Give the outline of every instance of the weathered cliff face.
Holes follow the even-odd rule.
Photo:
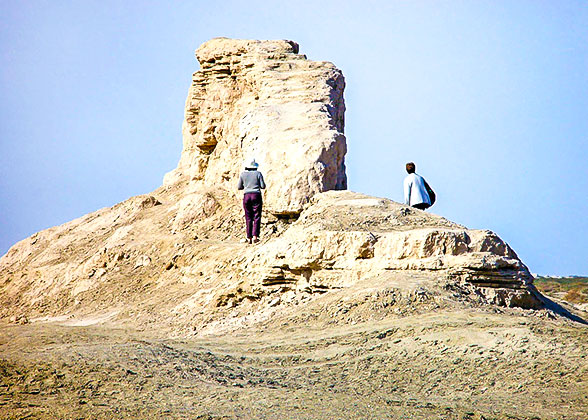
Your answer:
[[[255,253],[249,254],[241,266],[246,280],[237,285],[237,289],[245,290],[264,295],[269,290],[319,292],[350,287],[363,278],[385,277],[388,272],[429,272],[450,289],[452,285],[465,288],[483,298],[484,302],[513,307],[539,308],[538,294],[532,285],[532,276],[513,250],[490,230],[469,230],[438,216],[404,206],[389,200],[346,191],[337,192],[333,191],[316,195],[298,220],[281,236],[258,247]]]
[[[51,318],[86,324],[111,319],[153,328],[171,327],[177,335],[214,333],[267,319],[278,307],[291,311],[330,291],[361,287],[363,283],[377,278],[380,284],[389,282],[410,300],[419,293],[436,294],[440,301],[465,298],[483,304],[540,308],[541,298],[532,285],[532,276],[517,256],[494,232],[470,230],[434,215],[387,200],[341,190],[346,188],[343,124],[343,75],[330,63],[308,61],[298,53],[298,45],[288,41],[251,41],[216,39],[206,43],[196,51],[203,69],[195,73],[186,106],[183,153],[177,169],[167,175],[162,187],[148,195],[136,197],[65,224],[38,233],[16,244],[0,261],[0,317],[18,320]],[[240,200],[234,188],[245,158],[257,158],[267,182],[261,244],[254,246],[239,243],[243,230]]]
[[[183,131],[183,150],[178,168],[165,176],[165,185],[187,182],[197,186],[213,186],[234,199],[235,186],[244,161],[254,158],[259,162],[270,186],[264,197],[266,209],[274,214],[297,214],[310,197],[319,192],[347,189],[344,159],[346,152],[346,142],[344,134],[344,79],[342,74],[332,63],[311,61],[298,54],[298,45],[290,41],[263,41],[232,40],[220,38],[208,41],[195,52],[202,69],[194,74],[186,104]]]

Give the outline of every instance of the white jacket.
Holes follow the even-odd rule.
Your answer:
[[[415,173],[411,173],[404,180],[404,198],[405,204],[412,206],[416,204],[424,203],[431,204],[430,199],[425,187],[424,183],[424,179],[419,175]]]

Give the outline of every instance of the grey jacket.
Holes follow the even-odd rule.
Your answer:
[[[249,193],[256,192],[261,193],[261,189],[265,189],[266,187],[262,174],[256,170],[246,170],[241,173],[238,184],[238,190],[244,190],[245,193]]]

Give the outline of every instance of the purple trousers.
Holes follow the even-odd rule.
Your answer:
[[[245,213],[247,238],[251,239],[253,237],[259,237],[260,231],[261,218],[262,208],[262,197],[261,193],[245,193],[243,199],[243,206]]]

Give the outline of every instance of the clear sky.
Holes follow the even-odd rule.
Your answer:
[[[193,72],[199,68],[193,52],[202,43],[214,37],[296,40],[309,59],[331,61],[342,70],[347,80],[346,97],[347,173],[351,190],[401,201],[405,162],[412,160],[437,193],[438,201],[431,211],[469,227],[493,230],[514,248],[533,273],[559,275],[588,273],[588,2],[583,0],[345,1],[118,1],[0,0],[0,255],[16,242],[38,231],[157,188],[164,174],[176,166],[182,148],[181,129],[184,103]]]

